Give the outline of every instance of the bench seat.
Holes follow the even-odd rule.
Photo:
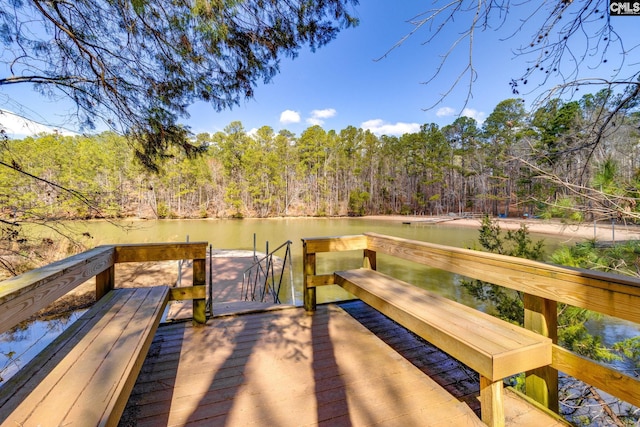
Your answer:
[[[552,340],[548,338],[410,284],[371,269],[361,269],[334,272],[334,282],[363,301],[444,351],[479,373],[481,377],[481,398],[483,406],[483,421],[493,425],[501,425],[505,422],[502,406],[502,379],[523,372],[548,365],[552,362]],[[485,408],[491,408],[492,414],[485,414]]]
[[[71,425],[117,425],[142,365],[169,298],[169,288],[165,286],[147,288],[114,289],[102,298],[88,311],[0,389],[0,422],[1,426],[32,425],[52,426]]]

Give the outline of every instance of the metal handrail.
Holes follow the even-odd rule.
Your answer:
[[[258,260],[256,256],[255,262],[243,272],[243,281],[241,291],[241,299],[247,301],[257,301],[264,302],[266,297],[271,295],[273,299],[273,303],[281,303],[279,295],[287,262],[289,267],[290,281],[292,289],[292,299],[295,304],[295,297],[293,289],[293,279],[291,249],[290,250],[291,241],[287,241]],[[276,274],[273,259],[274,254],[286,246],[286,249],[281,268],[278,281],[276,285]],[[259,292],[259,299],[256,297]]]

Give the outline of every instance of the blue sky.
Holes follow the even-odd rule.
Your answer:
[[[456,50],[438,77],[428,85],[422,83],[431,77],[448,47],[465,28],[465,20],[459,19],[433,42],[426,45],[427,31],[417,33],[383,59],[375,62],[414,27],[407,21],[433,7],[430,1],[403,0],[399,1],[365,0],[354,10],[360,21],[359,27],[342,30],[334,41],[312,53],[304,49],[295,60],[282,59],[280,72],[271,83],[257,87],[254,97],[229,111],[217,112],[208,104],[198,103],[190,107],[190,117],[184,121],[194,133],[222,131],[231,121],[240,121],[247,131],[267,125],[275,130],[286,129],[298,135],[311,125],[318,124],[327,129],[341,130],[350,125],[368,129],[377,134],[398,134],[417,131],[421,124],[434,123],[443,126],[454,121],[458,114],[468,115],[482,122],[500,101],[514,96],[509,85],[511,78],[520,76],[531,59],[515,56],[514,51],[530,37],[539,22],[538,18],[515,37],[505,40],[520,23],[514,14],[498,31],[489,30],[476,34],[473,53],[478,75],[473,84],[473,97],[465,104],[469,75],[465,77],[442,102],[438,102],[468,62],[469,50],[465,40]],[[49,102],[26,86],[18,88],[0,88],[0,109],[18,111],[34,120],[61,128],[73,128],[67,117],[71,107],[63,101]],[[640,17],[615,17],[610,21],[626,38],[627,47],[639,43],[634,27],[640,24]],[[583,77],[608,77],[606,70],[583,67]],[[521,95],[529,106],[541,94],[540,90]],[[638,67],[640,52],[635,48],[627,62]],[[13,96],[14,101],[9,101],[7,95]],[[18,103],[24,107],[20,112]]]
[[[197,105],[190,109],[192,116],[188,123],[194,132],[220,130],[233,120],[240,120],[247,130],[266,125],[278,130],[286,129],[298,134],[311,125],[318,124],[327,129],[339,130],[348,126],[367,127],[378,133],[398,134],[416,131],[421,124],[434,122],[442,125],[451,123],[461,111],[466,90],[463,86],[444,103],[435,108],[425,111],[437,101],[446,87],[443,79],[430,86],[422,84],[431,74],[438,62],[439,52],[434,48],[421,45],[426,35],[418,34],[383,59],[378,61],[395,43],[414,28],[407,21],[428,8],[429,2],[369,0],[361,3],[355,11],[361,22],[358,27],[343,30],[334,41],[313,53],[304,50],[295,60],[282,60],[281,71],[270,84],[260,86],[255,93],[255,97],[230,111],[217,114],[206,106]],[[481,119],[500,101],[511,96],[508,73],[488,73],[478,83],[491,89],[480,92],[468,105],[469,114]],[[505,56],[510,58],[509,47],[505,44],[502,48]],[[447,107],[447,116],[437,113]]]

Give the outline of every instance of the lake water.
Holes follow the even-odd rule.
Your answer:
[[[302,292],[302,248],[301,239],[305,237],[321,237],[358,234],[368,231],[452,246],[470,248],[477,247],[478,229],[454,225],[455,221],[439,224],[414,222],[406,225],[399,221],[353,218],[289,218],[285,219],[199,220],[125,221],[113,223],[102,221],[76,222],[68,225],[79,233],[88,232],[91,237],[85,243],[90,247],[106,244],[196,241],[206,241],[215,249],[230,249],[253,250],[255,237],[258,252],[265,252],[267,241],[271,251],[288,240],[292,242],[294,289],[295,302],[301,304]],[[71,322],[65,321],[35,322],[30,328],[9,334],[0,334],[0,384],[29,359],[31,353],[36,353],[65,328]],[[449,273],[402,261],[391,257],[378,256],[378,270],[465,304],[483,309],[458,286],[460,278]],[[317,264],[318,274],[359,266],[363,257],[360,250],[349,253],[319,255]],[[616,319],[604,319],[591,326],[603,337],[606,343],[638,334],[638,327]],[[318,301],[338,301],[348,296],[343,290],[334,286],[318,288]],[[575,243],[564,238],[531,234],[534,240],[544,239],[548,253],[560,245]],[[291,293],[289,285],[282,285],[281,301],[291,301]],[[284,252],[276,254],[284,256]]]
[[[477,246],[478,229],[470,227],[455,226],[455,221],[438,224],[414,221],[409,225],[399,221],[353,218],[287,218],[281,219],[206,220],[173,220],[120,222],[113,224],[103,221],[90,221],[83,225],[92,237],[91,246],[102,244],[194,241],[206,241],[215,249],[234,249],[253,250],[254,235],[258,251],[264,252],[268,243],[271,251],[287,241],[291,241],[294,266],[295,301],[300,303],[302,294],[302,238],[360,234],[368,231],[452,246],[473,248]],[[476,302],[466,295],[452,274],[392,258],[381,256],[378,262],[378,270],[474,307]],[[318,274],[360,266],[363,253],[356,251],[351,253],[329,254],[319,255],[317,264]],[[348,295],[338,287],[318,288],[318,299],[323,302],[343,299]],[[544,238],[547,248],[553,249],[562,243],[560,239],[547,236],[534,236],[538,239]],[[290,286],[282,286],[281,301],[291,301]]]

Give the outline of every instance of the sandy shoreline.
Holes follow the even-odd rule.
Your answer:
[[[640,240],[640,227],[633,225],[599,223],[595,225],[586,223],[580,224],[566,224],[553,220],[509,218],[505,219],[497,219],[500,228],[504,230],[514,230],[519,228],[521,224],[525,224],[532,233],[552,235],[578,239],[594,239],[602,241]],[[366,216],[360,218],[374,220],[399,221],[413,223],[436,223],[442,226],[454,226],[479,228],[481,224],[481,218],[464,218],[448,216],[409,216],[393,215],[381,216]]]

